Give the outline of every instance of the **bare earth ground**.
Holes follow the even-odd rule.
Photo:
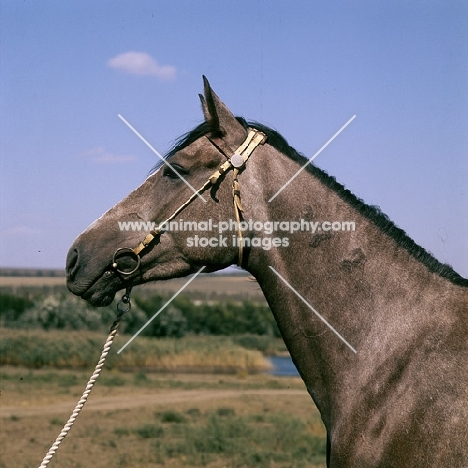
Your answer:
[[[208,466],[213,468],[263,466],[274,467],[325,466],[319,461],[311,465],[294,461],[293,446],[289,456],[280,439],[274,451],[281,452],[285,463],[266,458],[262,451],[266,449],[261,441],[252,455],[223,453],[195,455],[187,448],[186,454],[183,447],[192,447],[193,443],[185,438],[188,431],[206,430],[209,424],[220,424],[220,431],[225,431],[223,424],[230,424],[229,430],[235,430],[234,421],[240,428],[241,432],[227,436],[239,438],[242,450],[242,430],[263,430],[266,437],[277,431],[279,439],[288,436],[280,432],[283,424],[300,423],[309,434],[323,438],[324,432],[317,411],[299,378],[278,378],[266,375],[249,376],[245,375],[183,375],[106,372],[105,368],[83,410],[49,466],[54,467],[163,467]],[[1,396],[0,431],[1,445],[0,468],[18,468],[37,467],[59,433],[81,395],[90,374],[81,371],[31,370],[4,366],[1,370]],[[169,411],[168,421],[161,420],[159,414]],[[212,418],[224,414],[227,418]],[[278,420],[278,428],[271,423]],[[218,444],[226,444],[226,440],[220,440]]]

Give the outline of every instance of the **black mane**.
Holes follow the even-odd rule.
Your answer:
[[[189,132],[183,135],[176,140],[172,148],[164,155],[163,160],[158,161],[156,165],[150,170],[150,175],[157,171],[162,165],[164,160],[167,160],[171,157],[176,153],[187,147],[193,143],[200,138],[206,135],[216,133],[216,130],[213,129],[209,123],[205,121],[199,125]]]
[[[417,260],[427,266],[429,270],[447,279],[457,285],[468,287],[468,281],[453,270],[451,266],[439,262],[433,255],[417,244],[400,228],[393,223],[386,214],[382,212],[378,206],[368,205],[323,170],[310,163],[306,169],[327,187],[335,192],[345,201],[355,208],[362,215],[374,223],[380,230],[393,238],[399,245],[405,249]],[[267,143],[288,157],[302,165],[306,164],[307,158],[289,145],[285,138],[276,131],[262,124],[247,121],[241,117],[235,117],[245,128],[250,127],[255,128],[265,133],[268,137]],[[213,132],[213,129],[208,122],[203,122],[194,129],[178,139],[171,150],[165,156],[166,160],[179,151],[193,143],[201,137]],[[161,166],[162,160],[152,169],[152,173]]]

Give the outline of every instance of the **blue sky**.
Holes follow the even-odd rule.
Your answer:
[[[298,150],[310,157],[354,114],[358,117],[314,161],[369,204],[376,204],[416,241],[467,278],[468,272],[468,4],[463,1],[392,1],[388,2],[280,1],[116,1],[25,2],[1,1],[0,267],[63,268],[68,247],[82,230],[144,180],[157,157],[117,118],[120,113],[160,152],[166,151],[177,137],[194,127],[202,118],[197,94],[202,91],[202,74],[206,75],[217,92],[235,114],[273,126]]]

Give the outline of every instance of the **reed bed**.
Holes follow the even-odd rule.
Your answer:
[[[118,336],[107,358],[106,367],[125,370],[142,369],[153,371],[170,371],[232,373],[242,372],[256,373],[268,370],[271,366],[260,350],[246,348],[235,342],[236,338],[213,336],[186,336],[182,338],[153,338],[137,336],[120,354],[116,353],[129,341],[130,336]],[[76,369],[93,368],[97,361],[106,337],[100,333],[85,331],[76,332],[55,330],[51,331],[12,329],[2,328],[0,332],[0,365],[23,366],[29,368],[71,368]]]

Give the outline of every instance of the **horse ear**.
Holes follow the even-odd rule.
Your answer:
[[[246,136],[246,131],[223,102],[219,98],[213,90],[205,76],[203,76],[204,86],[204,97],[200,95],[203,112],[206,120],[214,130],[220,132],[228,144],[233,147],[240,145]]]
[[[199,94],[199,96],[201,103],[202,108],[205,120],[206,122],[210,121],[210,115],[206,101],[203,95],[201,94]]]

